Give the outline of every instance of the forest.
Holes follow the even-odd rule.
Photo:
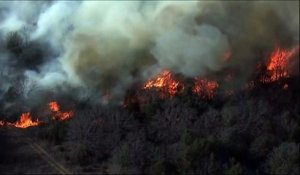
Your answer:
[[[294,6],[300,2],[260,4],[256,2],[250,3],[220,2],[210,3],[200,1],[205,8],[198,12],[198,7],[191,3],[159,2],[152,5],[135,2],[124,2],[120,7],[114,3],[98,4],[101,8],[88,1],[74,2],[51,1],[34,5],[29,2],[19,13],[29,14],[26,10],[45,9],[37,12],[36,17],[29,18],[37,23],[23,25],[17,30],[8,30],[11,21],[0,23],[0,174],[212,174],[246,174],[250,175],[265,174],[296,175],[300,173],[299,165],[300,161],[299,60],[299,29],[299,22],[294,23],[293,17],[288,24],[283,18],[294,13],[299,13]],[[0,17],[5,17],[6,11],[6,6],[0,4]],[[120,15],[120,8],[125,16]]]

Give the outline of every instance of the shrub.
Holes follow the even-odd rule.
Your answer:
[[[239,162],[235,162],[237,161],[233,158],[232,157],[229,161],[229,166],[225,169],[223,173],[226,175],[236,175],[245,174],[245,172],[242,166]]]
[[[58,122],[54,121],[47,129],[47,133],[45,133],[44,137],[51,142],[54,142],[56,144],[60,144],[66,140],[67,132],[68,128],[68,124],[65,122]]]
[[[299,174],[299,165],[300,161],[299,156],[299,144],[298,144],[291,142],[285,142],[280,145],[272,150],[272,151],[268,156],[268,158],[265,165],[265,169],[266,173],[273,174],[284,174],[295,175]]]

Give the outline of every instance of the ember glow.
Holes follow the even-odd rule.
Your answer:
[[[282,88],[284,90],[288,90],[288,84],[284,84]]]
[[[8,124],[16,127],[19,128],[27,128],[33,126],[37,126],[42,122],[37,121],[39,120],[33,121],[31,118],[31,116],[29,112],[25,113],[22,113],[19,120],[14,123],[10,123]]]
[[[204,98],[211,99],[215,96],[215,93],[219,85],[218,84],[216,81],[209,80],[205,78],[195,78],[194,83],[193,90],[192,88],[193,93],[194,93]]]
[[[61,121],[70,119],[73,115],[73,111],[63,112],[60,111],[60,108],[57,102],[55,101],[53,101],[48,104],[50,110],[53,114],[52,118],[55,120],[57,120]]]
[[[272,53],[269,59],[267,66],[267,70],[270,75],[270,78],[265,81],[267,82],[273,82],[278,80],[282,78],[288,78],[289,76],[287,65],[290,59],[298,52],[299,52],[299,45],[290,50],[286,50],[279,47],[276,48]]]
[[[143,89],[157,89],[163,93],[167,93],[168,95],[173,96],[179,91],[183,89],[183,85],[178,81],[177,81],[173,78],[172,73],[168,70],[163,70],[162,72],[155,77],[151,79],[144,84]]]
[[[58,102],[53,102],[55,101],[51,102],[48,104],[49,108],[52,112],[58,112],[59,111],[59,107],[57,103]]]

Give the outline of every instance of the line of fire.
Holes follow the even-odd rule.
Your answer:
[[[107,1],[64,1],[58,0],[45,1],[13,0],[0,2],[0,174],[116,174],[229,175],[234,174],[257,175],[300,175],[300,107],[300,74],[299,1],[292,0],[276,1],[208,1],[204,0],[174,1],[113,0]]]
[[[287,90],[289,87],[288,80],[290,76],[288,69],[289,63],[298,58],[300,46],[298,45],[290,49],[284,49],[277,46],[265,63],[258,63],[256,72],[254,72],[260,76],[257,80],[250,80],[244,87],[246,91],[251,91],[257,83],[266,84],[279,83],[283,90]],[[147,81],[141,86],[140,91],[156,91],[158,97],[162,99],[171,98],[186,91],[188,85],[181,81],[169,70],[165,69],[160,73]],[[194,77],[190,86],[189,84],[190,91],[204,100],[209,100],[213,99],[217,92],[219,87],[219,84],[217,80],[209,79],[205,77]],[[25,128],[39,125],[45,123],[39,120],[38,116],[36,120],[32,120],[30,112],[25,112],[20,115],[19,120],[13,123],[4,121],[0,121],[0,126],[13,126],[19,128]],[[75,109],[65,112],[61,112],[59,106],[56,101],[53,101],[48,104],[49,109],[52,113],[51,118],[54,120],[63,121],[71,119],[76,110]],[[125,107],[134,101],[142,104],[145,97],[141,94],[137,96],[127,97],[124,101],[123,107]],[[223,95],[228,96],[232,95],[236,90],[232,89],[223,91]],[[225,80],[230,82],[233,75],[229,72]],[[227,52],[225,60],[231,59]]]

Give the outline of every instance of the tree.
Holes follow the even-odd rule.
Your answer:
[[[265,164],[265,169],[266,173],[273,174],[279,174],[296,175],[300,173],[299,170],[299,165],[300,161],[299,154],[299,144],[297,144],[293,142],[285,142],[280,145],[272,150],[273,151],[269,154]]]

